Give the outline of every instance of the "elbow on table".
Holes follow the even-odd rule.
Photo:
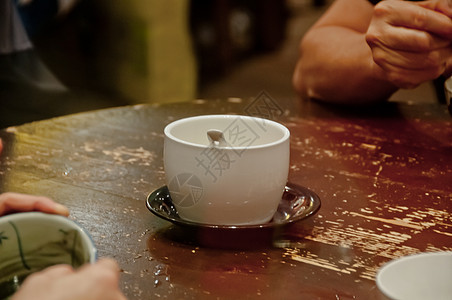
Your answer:
[[[333,104],[356,105],[372,105],[387,101],[395,90],[384,93],[377,92],[373,92],[371,88],[360,88],[360,89],[341,86],[336,86],[333,84],[326,83],[318,78],[314,78],[315,75],[310,75],[299,66],[297,66],[292,78],[292,86],[299,97],[303,100],[311,100]]]
[[[297,94],[302,98],[304,99],[308,98],[308,95],[306,90],[307,88],[305,83],[303,80],[302,72],[301,68],[301,64],[302,63],[298,62],[292,77],[292,86]]]

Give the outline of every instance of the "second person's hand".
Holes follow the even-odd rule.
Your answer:
[[[375,6],[374,13],[366,34],[366,40],[371,48],[374,61],[377,67],[375,71],[383,79],[387,80],[400,88],[413,88],[426,81],[432,80],[449,71],[452,60],[452,1],[444,0],[434,0],[418,2],[414,2],[395,0],[388,0],[381,2]]]
[[[125,296],[123,295],[118,286],[119,276],[119,269],[117,263],[111,259],[101,259],[96,263],[91,265],[87,264],[76,270],[67,265],[58,265],[50,267],[40,272],[30,275],[24,282],[16,294],[10,300],[114,300],[126,300]]]
[[[55,202],[51,199],[47,197],[23,194],[19,193],[8,192],[6,193],[0,194],[0,216],[11,213],[21,212],[36,211],[44,212],[45,213],[56,214],[64,216],[69,216],[69,211],[67,207]]]

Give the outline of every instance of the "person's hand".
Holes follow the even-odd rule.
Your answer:
[[[69,265],[58,265],[50,267],[42,271],[30,275],[24,282],[17,292],[13,296],[10,300],[28,300],[32,299],[37,300],[124,300],[126,299],[118,287],[119,275],[119,269],[117,264],[114,260],[108,259],[101,259],[95,264],[88,264],[83,266],[77,270],[73,270]]]
[[[426,81],[432,80],[442,75],[448,76],[452,66],[452,0],[434,0],[418,2],[414,2],[395,0],[385,0],[375,6],[372,18],[366,34],[366,40],[372,51],[373,59],[377,66],[375,70],[378,76],[392,83],[399,88],[413,88]]]
[[[55,202],[51,199],[46,197],[9,192],[0,194],[0,216],[11,213],[19,212],[38,211],[46,213],[62,215],[63,216],[68,216],[69,212],[68,208],[60,204]]]

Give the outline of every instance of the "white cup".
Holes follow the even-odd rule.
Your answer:
[[[91,238],[79,225],[65,217],[37,212],[25,212],[0,217],[0,299],[4,299],[16,291],[27,275],[57,264],[68,264],[75,268],[85,263],[94,263],[97,258],[97,251]]]
[[[452,299],[452,251],[444,252],[429,252],[406,256],[392,261],[384,265],[377,273],[376,282],[378,287],[382,294],[380,299],[401,300],[423,300],[427,299],[444,300]]]
[[[276,122],[255,117],[231,115],[205,115],[178,120],[165,127],[164,164],[167,185],[173,202],[181,218],[193,222],[217,225],[245,225],[260,224],[270,221],[280,203],[288,175],[290,154],[290,133],[287,128]],[[211,128],[223,132],[224,142],[216,144],[209,140],[207,133]]]

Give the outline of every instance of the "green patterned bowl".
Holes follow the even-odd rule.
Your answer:
[[[94,263],[97,258],[97,250],[89,234],[75,222],[61,216],[46,214],[38,212],[27,212],[8,215],[0,218],[0,299],[6,298],[15,292],[26,277],[30,274],[44,269],[49,266],[59,264],[68,264],[76,268],[86,263]]]

